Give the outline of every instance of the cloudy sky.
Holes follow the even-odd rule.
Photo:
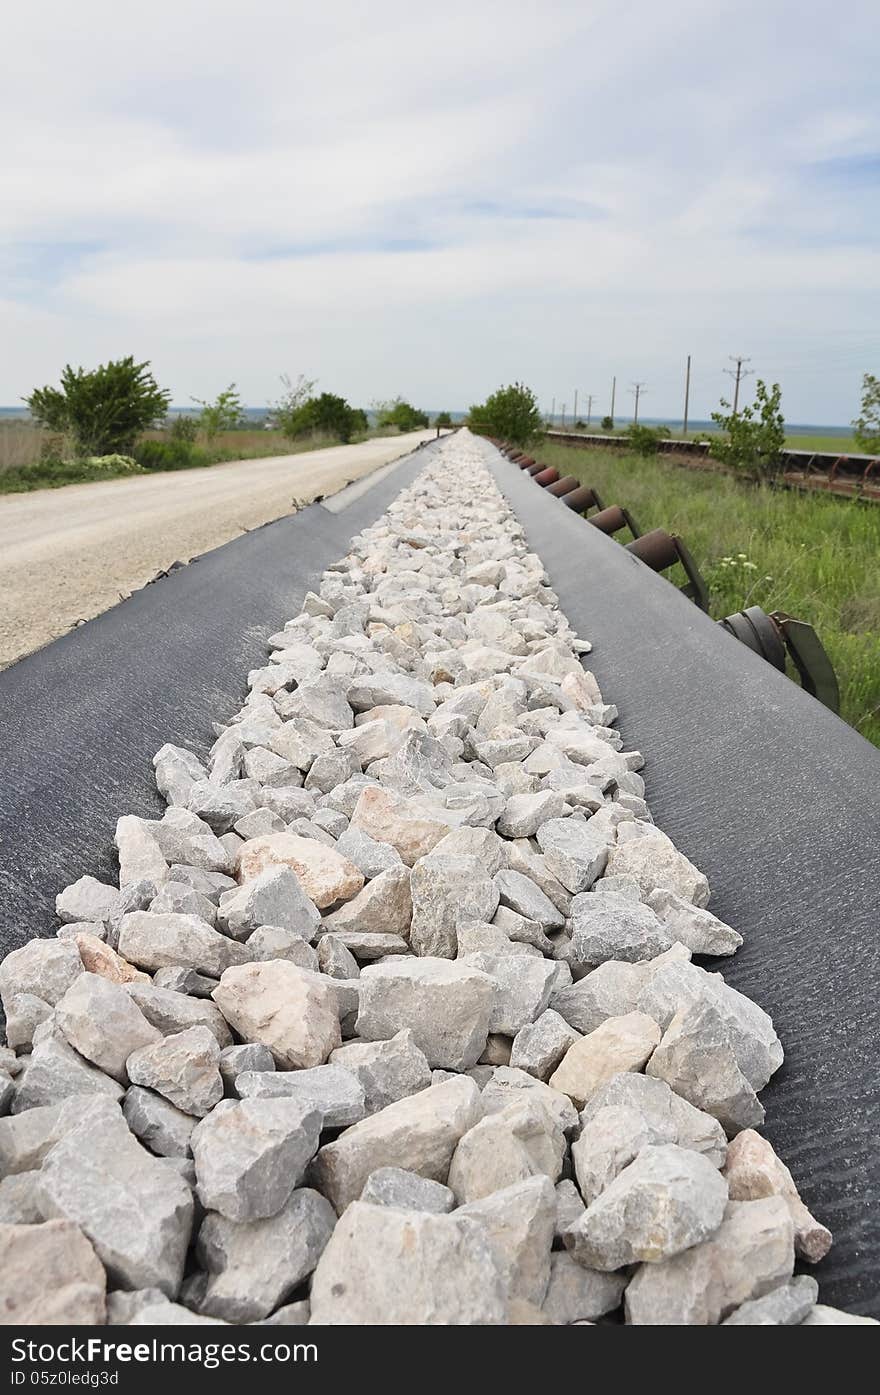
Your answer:
[[[545,406],[595,394],[594,412],[607,410],[612,374],[618,376],[618,411],[629,409],[629,382],[646,380],[645,415],[680,413],[685,357],[694,355],[692,417],[705,416],[729,384],[722,371],[730,353],[748,354],[757,373],[781,383],[789,421],[845,423],[856,413],[861,373],[880,370],[880,109],[875,0],[471,0],[304,3],[300,0],[154,0],[141,5],[111,0],[31,0],[3,11],[0,28],[0,403],[10,404],[70,362],[87,365],[129,352],[149,360],[178,403],[215,393],[234,378],[251,406],[272,399],[280,372],[303,373],[360,404],[399,393],[429,408],[462,408],[513,377],[531,383]]]

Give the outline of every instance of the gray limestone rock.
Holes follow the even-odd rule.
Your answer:
[[[322,1146],[311,1168],[311,1180],[333,1204],[339,1214],[360,1195],[369,1176],[380,1167],[396,1166],[440,1182],[446,1181],[452,1156],[461,1137],[477,1122],[481,1113],[479,1088],[469,1077],[458,1076],[398,1101],[343,1132],[336,1140]]]
[[[3,1276],[3,1324],[21,1327],[56,1325],[100,1325],[104,1323],[106,1277],[101,1263],[88,1239],[77,1226],[63,1219],[52,1219],[42,1224],[0,1224],[0,1270]]]
[[[81,973],[73,982],[56,1007],[55,1024],[71,1047],[102,1071],[124,1084],[127,1080],[126,1062],[132,1052],[162,1039],[161,1033],[148,1022],[124,986],[92,973]]]
[[[158,1156],[187,1158],[191,1155],[190,1136],[197,1120],[190,1114],[185,1113],[160,1095],[139,1086],[133,1086],[127,1091],[123,1104],[123,1113],[131,1131],[145,1147]]]
[[[52,1006],[58,1003],[76,978],[83,973],[83,965],[76,944],[66,940],[32,940],[21,948],[10,952],[0,963],[0,997],[6,1010],[17,995],[25,994],[35,997]]]
[[[417,1045],[411,1029],[403,1029],[387,1040],[348,1042],[332,1052],[329,1061],[344,1067],[356,1077],[364,1090],[366,1114],[373,1114],[389,1105],[427,1088],[431,1083],[431,1069],[424,1054]]]
[[[92,1110],[51,1148],[44,1161],[40,1175],[40,1198],[46,1214],[76,1223],[92,1243],[112,1282],[123,1288],[157,1287],[170,1298],[179,1290],[192,1222],[193,1206],[191,1191],[167,1160],[154,1157],[133,1137],[117,1104],[109,1100]]]
[[[513,1037],[525,1026],[534,1022],[546,1009],[556,983],[556,964],[539,957],[515,955],[499,950],[472,953],[458,959],[458,963],[471,966],[489,975],[497,986],[489,1022],[489,1032]]]
[[[502,1325],[507,1319],[507,1296],[503,1279],[483,1227],[469,1218],[396,1210],[356,1201],[340,1219],[314,1273],[311,1294],[311,1322],[320,1325]]]
[[[672,940],[686,944],[694,954],[709,955],[731,955],[744,943],[741,935],[709,912],[670,890],[657,887],[647,898],[648,904],[658,917]]]
[[[623,1275],[591,1269],[580,1263],[565,1251],[552,1254],[550,1278],[543,1304],[543,1311],[553,1322],[562,1325],[594,1321],[619,1307],[627,1282]]]
[[[191,1138],[199,1198],[207,1209],[216,1211],[231,1221],[248,1222],[273,1216],[285,1205],[293,1189],[298,1185],[317,1148],[322,1122],[321,1112],[297,1099],[225,1100],[195,1126]]]
[[[303,969],[317,972],[319,965],[317,950],[294,931],[283,927],[266,925],[254,930],[247,940],[246,947],[250,962],[264,962],[272,960],[285,960]],[[215,981],[211,991],[218,986]]]
[[[285,960],[271,960],[226,970],[213,996],[227,1021],[245,1041],[257,1042],[269,1047],[279,1068],[290,1069],[321,1065],[341,1042],[337,995],[333,980],[300,968]]]
[[[449,1168],[448,1183],[460,1205],[477,1200],[536,1175],[543,1174],[554,1184],[560,1177],[566,1146],[562,1128],[537,1095],[529,1091],[518,1100],[483,1118],[463,1136],[456,1149]]]
[[[221,1049],[232,1045],[232,1036],[225,1019],[219,1009],[212,1002],[188,996],[173,990],[148,983],[133,982],[126,985],[126,990],[150,1023],[165,1035],[180,1032],[194,1026],[206,1025],[217,1040]]]
[[[559,1064],[569,1048],[579,1039],[579,1034],[555,1011],[547,1009],[521,1027],[515,1035],[511,1051],[510,1063],[512,1067],[524,1070],[538,1079],[546,1082]]]
[[[323,1118],[322,1128],[342,1128],[358,1122],[366,1114],[364,1089],[356,1075],[338,1064],[327,1064],[310,1069],[262,1072],[247,1071],[238,1075],[235,1081],[236,1092],[242,1098],[267,1099],[292,1098],[319,1111]]]
[[[543,1303],[551,1276],[551,1254],[556,1218],[556,1198],[552,1183],[545,1175],[537,1174],[461,1207],[455,1215],[470,1219],[482,1226],[510,1298],[521,1299],[538,1306]]]
[[[800,1325],[815,1306],[818,1294],[818,1284],[814,1278],[802,1274],[759,1298],[748,1300],[723,1321],[722,1325]]]
[[[493,880],[498,892],[501,905],[508,907],[522,916],[538,923],[546,932],[561,929],[565,926],[565,917],[530,877],[508,868],[497,873]]]
[[[308,942],[312,941],[321,922],[320,912],[306,894],[295,872],[286,866],[271,866],[237,889],[223,894],[220,899],[218,910],[218,923],[220,928],[236,939],[244,940],[261,926],[278,926],[292,931]]]
[[[58,1103],[72,1096],[102,1095],[114,1102],[123,1096],[122,1086],[87,1061],[62,1038],[50,1033],[34,1044],[33,1050],[16,1082],[16,1091],[11,1113],[16,1114],[39,1107]]]
[[[621,962],[649,961],[671,948],[673,940],[650,907],[625,897],[604,891],[575,895],[571,907],[572,950],[578,963],[593,968],[609,960]]]
[[[165,1036],[157,1033],[158,1040],[132,1051],[127,1060],[128,1076],[132,1083],[154,1090],[186,1114],[202,1117],[223,1097],[223,1083],[219,1068],[221,1047],[207,1026],[193,1026],[182,1032]]]
[[[209,1276],[198,1309],[203,1313],[233,1323],[250,1323],[266,1318],[312,1273],[332,1233],[337,1218],[327,1200],[311,1189],[295,1189],[281,1209],[269,1218],[239,1224],[213,1212],[206,1217],[199,1232],[195,1253]]]
[[[336,910],[324,916],[321,922],[320,933],[340,934],[347,932],[394,935],[408,939],[413,911],[410,889],[410,870],[401,865],[380,873],[368,882],[355,897]]]
[[[153,971],[165,967],[192,967],[210,976],[219,977],[231,964],[240,963],[246,956],[239,945],[215,930],[207,923],[192,915],[162,914],[140,911],[122,916],[119,933],[119,952],[125,959],[143,969]]]
[[[341,979],[349,979],[359,977],[360,968],[354,956],[340,937],[332,932],[321,936],[317,946],[318,965],[320,972],[331,977]]]
[[[412,921],[409,937],[414,951],[420,955],[453,959],[457,951],[456,923],[461,920],[489,921],[497,908],[499,893],[491,878],[483,870],[478,859],[472,856],[435,853],[418,860],[413,867],[411,883]]]
[[[764,1296],[791,1278],[794,1260],[794,1230],[784,1199],[775,1196],[749,1202],[729,1202],[723,1222],[709,1239],[662,1263],[646,1263],[639,1268],[626,1289],[627,1322],[636,1325],[714,1325],[748,1300]]]
[[[534,836],[542,825],[551,820],[561,820],[566,811],[564,797],[551,789],[530,793],[512,794],[508,799],[503,812],[497,823],[498,832],[507,838],[528,838]]]
[[[439,1182],[421,1176],[416,1173],[395,1167],[383,1167],[376,1170],[368,1177],[360,1197],[362,1201],[399,1210],[409,1210],[441,1214],[449,1213],[455,1207],[455,1198],[450,1189]]]
[[[383,872],[404,865],[396,848],[387,843],[378,842],[358,827],[348,827],[337,841],[337,850],[358,867],[367,879],[375,878]]]
[[[231,1091],[238,1076],[246,1072],[266,1072],[275,1070],[274,1058],[267,1047],[258,1043],[227,1046],[221,1050],[219,1068],[225,1085]]]
[[[68,886],[56,896],[55,909],[62,924],[77,922],[96,922],[106,924],[113,918],[120,901],[120,894],[117,888],[103,883],[90,876],[84,876],[76,882]]]
[[[424,1053],[431,1067],[465,1070],[477,1062],[486,1045],[496,992],[494,979],[476,969],[441,958],[402,958],[367,966],[361,973],[357,1033],[364,1040],[385,1040],[405,1028],[411,1029],[415,1043]]]
[[[665,1081],[677,1093],[696,1107],[715,1116],[730,1135],[761,1124],[764,1118],[764,1110],[754,1090],[739,1066],[731,1033],[715,1005],[708,1001],[698,1001],[675,1013],[647,1067],[647,1073]]]
[[[538,828],[536,836],[548,869],[569,892],[576,893],[583,892],[590,888],[605,869],[610,851],[607,838],[601,830],[597,832],[590,825],[571,818],[556,818],[544,823]]]
[[[566,1234],[565,1243],[578,1262],[606,1272],[637,1262],[660,1263],[710,1238],[720,1227],[727,1202],[727,1184],[716,1168],[702,1155],[675,1145],[645,1146],[588,1207],[582,1218]]]

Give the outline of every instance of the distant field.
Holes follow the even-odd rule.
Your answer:
[[[866,453],[854,440],[851,436],[786,436],[786,444],[789,449],[800,450],[807,450],[839,454],[861,454]]]
[[[814,626],[834,665],[841,690],[841,715],[878,747],[880,739],[880,506],[745,485],[725,475],[686,471],[674,464],[595,448],[583,450],[546,443],[537,457],[597,489],[606,504],[627,505],[643,530],[662,527],[683,537],[710,586],[712,614],[716,620],[754,603],[767,610],[782,609]]]

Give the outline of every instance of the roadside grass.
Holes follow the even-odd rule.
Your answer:
[[[823,453],[850,454],[871,454],[857,444],[851,434],[831,435],[829,436],[786,434],[786,448],[796,450],[808,450]],[[672,425],[670,429],[671,437],[678,440],[696,441],[704,440],[717,433],[717,427],[705,428],[698,431],[691,430],[686,433]],[[607,436],[611,438],[627,436],[628,423],[611,431],[604,431],[594,424],[586,434]]]
[[[841,689],[841,716],[877,746],[880,741],[880,506],[746,484],[727,476],[686,470],[676,464],[598,449],[583,450],[544,443],[539,459],[597,489],[605,504],[627,506],[642,529],[663,528],[683,537],[709,585],[712,615],[716,620],[754,603],[768,611],[780,609],[813,625],[832,660]],[[683,585],[677,569],[664,574]]]
[[[61,487],[70,484],[131,476],[131,470],[92,466],[88,462],[74,459],[41,458],[50,444],[51,434],[27,422],[0,423],[0,494]],[[278,431],[248,430],[220,433],[209,442],[195,443],[172,464],[140,470],[140,474],[164,473],[169,469],[205,468],[218,463],[296,454],[339,445],[338,439],[327,436],[314,436],[291,442]],[[157,430],[145,433],[141,440],[167,444],[171,439],[168,432]],[[352,444],[383,434],[373,430],[353,438]]]

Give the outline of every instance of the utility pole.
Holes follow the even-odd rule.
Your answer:
[[[573,420],[573,425],[576,425],[578,417],[578,390],[575,390],[574,395]]]
[[[555,396],[552,400],[551,413],[551,429],[555,424]]]
[[[683,436],[687,436],[688,427],[689,397],[691,369],[691,357],[690,353],[687,357],[684,409],[683,432]]]
[[[639,401],[640,396],[646,389],[646,384],[643,382],[634,382],[631,391],[634,396],[635,400],[634,417],[633,424],[637,426],[638,422]]]
[[[725,369],[724,371],[735,380],[735,385],[733,407],[733,416],[737,416],[740,386],[742,379],[751,374],[753,370],[742,367],[751,361],[749,357],[730,355],[731,361],[736,365],[735,369]]]
[[[588,407],[587,414],[587,428],[589,429],[591,423],[592,403],[594,399],[594,395],[588,395],[587,398]]]
[[[616,376],[614,376],[612,382],[611,407],[610,415],[613,428],[615,413],[616,385]]]
[[[566,405],[567,404],[563,403],[561,409],[561,425],[563,432],[565,429]]]

